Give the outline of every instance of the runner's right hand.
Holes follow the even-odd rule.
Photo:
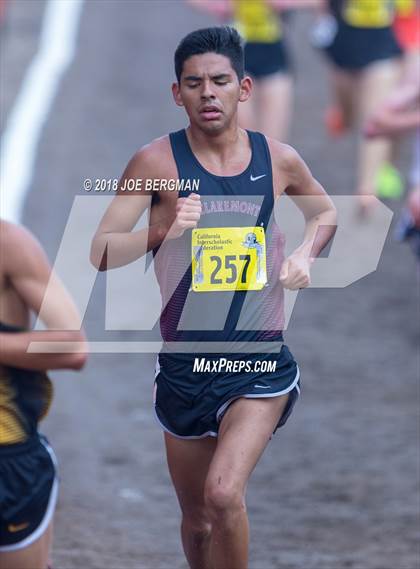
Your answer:
[[[170,228],[166,238],[173,239],[180,237],[188,229],[192,229],[196,227],[200,219],[202,211],[202,207],[200,195],[192,192],[187,198],[178,198],[176,209],[176,214],[175,219]]]

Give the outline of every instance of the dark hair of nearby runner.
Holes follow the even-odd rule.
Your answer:
[[[176,76],[179,84],[184,63],[189,57],[196,55],[201,55],[207,53],[215,53],[223,55],[229,58],[232,66],[240,81],[244,76],[244,55],[242,39],[237,30],[229,26],[220,26],[201,29],[190,33],[182,39],[175,52],[174,60]]]

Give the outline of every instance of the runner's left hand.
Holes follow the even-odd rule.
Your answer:
[[[287,258],[283,263],[280,272],[279,279],[284,288],[291,290],[296,290],[310,286],[310,266],[313,261],[303,254],[294,253]]]

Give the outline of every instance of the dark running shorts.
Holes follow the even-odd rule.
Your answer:
[[[300,393],[299,369],[287,346],[283,345],[280,353],[248,354],[202,354],[198,355],[188,354],[160,354],[158,360],[154,399],[156,416],[163,429],[177,437],[191,439],[209,436],[217,437],[220,422],[229,405],[238,398],[266,398],[289,394],[289,398],[284,412],[277,425],[276,429],[285,424]],[[224,370],[220,371],[202,370],[203,360],[209,366],[218,365],[223,358],[238,367],[246,363],[249,370],[237,372]],[[275,370],[264,372],[254,370],[255,361],[264,362],[275,362]]]
[[[245,68],[247,73],[257,79],[262,79],[270,75],[277,73],[289,73],[290,65],[288,54],[283,42],[279,41],[274,43],[245,43]]]
[[[43,535],[51,520],[54,512],[58,490],[58,484],[56,472],[56,462],[54,454],[46,439],[41,436],[37,436],[27,442],[19,444],[7,445],[0,445],[0,553],[22,549],[30,545]]]
[[[357,28],[340,21],[338,24],[338,31],[331,45],[325,49],[329,58],[337,67],[347,70],[360,70],[375,62],[393,59],[401,56],[402,51],[398,44],[391,27],[382,28]]]

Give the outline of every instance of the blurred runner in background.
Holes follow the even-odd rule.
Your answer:
[[[0,220],[1,248],[0,262],[0,525],[0,569],[47,569],[52,536],[52,523],[58,489],[57,468],[54,454],[46,439],[38,431],[38,423],[48,412],[53,396],[52,383],[46,374],[47,370],[60,369],[81,370],[86,360],[86,347],[84,333],[77,330],[79,318],[76,308],[62,285],[52,273],[45,254],[33,236],[23,228]],[[30,313],[39,314],[48,285],[48,293],[41,314],[47,331],[29,331]],[[28,353],[29,344],[36,341],[51,343],[51,353]],[[67,353],[53,352],[56,341],[69,342]]]
[[[406,72],[401,83],[382,106],[367,120],[365,127],[365,133],[367,137],[372,138],[387,137],[391,138],[406,133],[413,133],[413,157],[411,170],[409,176],[410,189],[404,212],[397,227],[397,238],[409,241],[420,263],[420,64],[419,55],[413,56],[415,50],[410,50],[410,56],[406,66]]]
[[[385,0],[366,1],[362,0],[324,0],[321,19],[315,29],[314,38],[318,47],[323,47],[332,65],[331,76],[334,94],[334,103],[326,115],[326,125],[331,135],[338,136],[353,127],[361,133],[358,154],[356,192],[359,197],[360,214],[367,214],[373,202],[367,196],[378,194],[384,197],[399,197],[402,192],[402,183],[398,173],[389,163],[391,159],[391,141],[384,139],[367,139],[362,136],[362,126],[369,116],[384,102],[398,82],[400,71],[400,59],[402,52],[393,32],[394,2]]]
[[[259,131],[280,141],[287,141],[293,109],[293,81],[291,73],[290,56],[285,40],[280,14],[286,10],[317,5],[318,0],[188,0],[189,4],[208,12],[223,21],[233,21],[233,25],[240,33],[245,42],[245,71],[254,81],[252,97],[244,104],[240,106],[239,117],[242,128]]]

